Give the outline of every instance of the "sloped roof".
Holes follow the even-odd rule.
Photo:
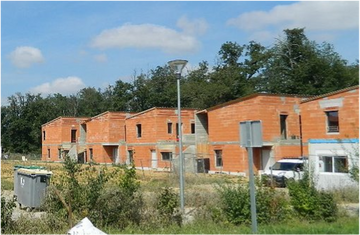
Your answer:
[[[224,103],[219,104],[198,112],[199,113],[204,113],[206,109],[206,111],[210,111],[227,106],[233,104],[247,100],[260,96],[268,96],[287,97],[302,98],[306,98],[310,97],[309,95],[305,95],[287,94],[283,94],[265,93],[254,93],[252,94],[238,98],[234,100],[229,101]]]
[[[176,108],[174,107],[168,108],[170,107],[154,107],[143,111],[130,116],[131,117],[125,118],[127,119],[131,119],[131,118],[139,116],[152,111],[157,109],[170,110],[177,110],[177,106]],[[196,111],[198,109],[192,108],[181,108],[181,110],[192,110]]]
[[[43,124],[41,125],[44,126],[45,126],[49,124],[59,120],[62,119],[86,119],[90,117],[81,117],[65,116],[60,116]]]
[[[104,112],[99,114],[93,117],[89,118],[90,119],[86,121],[89,121],[99,117],[103,116],[107,114],[113,114],[111,113],[116,114],[132,114],[135,112],[131,113],[133,112],[118,111],[106,111]]]
[[[321,95],[316,96],[306,99],[300,102],[303,103],[304,103],[319,99],[334,95],[346,92],[360,88],[359,87],[359,85],[355,85],[357,86],[353,86],[342,89],[335,91],[331,92]]]

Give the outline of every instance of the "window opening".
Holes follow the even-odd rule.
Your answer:
[[[167,123],[167,130],[168,134],[172,134],[172,123],[168,122],[170,123]]]
[[[327,121],[327,132],[330,133],[338,133],[339,131],[339,122],[338,111],[328,111],[327,113],[326,111]]]
[[[287,139],[287,132],[286,128],[287,130],[286,120],[288,116],[289,115],[280,115],[280,127],[281,139]]]
[[[215,157],[216,167],[221,167],[223,166],[222,155],[222,150],[215,150]]]
[[[191,134],[195,134],[195,123],[191,123]]]
[[[76,143],[76,131],[78,130],[75,129],[73,130],[71,130],[71,143]]]
[[[137,124],[136,127],[137,134],[137,138],[143,137],[142,136],[142,129],[141,124]]]
[[[172,152],[161,152],[162,160],[165,161],[171,161],[172,159]]]

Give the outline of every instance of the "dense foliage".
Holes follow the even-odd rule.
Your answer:
[[[358,84],[359,70],[358,62],[351,64],[341,58],[339,54],[335,52],[333,46],[327,43],[318,44],[308,39],[303,29],[284,29],[285,37],[278,40],[276,44],[271,47],[267,48],[256,42],[252,41],[245,45],[241,45],[235,42],[225,42],[221,47],[218,53],[218,63],[211,68],[207,61],[203,61],[194,69],[188,72],[181,81],[182,99],[182,107],[203,109],[256,92],[263,92],[314,95],[322,94]],[[8,105],[1,107],[1,144],[4,152],[16,152],[21,153],[40,152],[41,142],[41,125],[60,116],[93,116],[106,111],[127,111],[138,112],[154,107],[177,107],[177,99],[176,78],[167,65],[157,67],[147,73],[135,74],[132,82],[117,81],[103,90],[92,87],[88,87],[81,90],[76,94],[65,96],[58,94],[53,94],[43,98],[40,94],[25,94],[17,93],[7,98]]]
[[[294,209],[299,215],[305,219],[312,220],[324,220],[330,222],[337,220],[338,216],[338,210],[336,202],[333,195],[329,192],[323,191],[318,191],[315,187],[312,179],[310,178],[307,172],[302,179],[298,181],[288,181],[289,194],[291,198],[291,203]]]
[[[11,217],[15,206],[16,206],[14,200],[7,201],[5,198],[6,197],[1,196],[1,231],[3,234],[6,230],[7,231],[11,230],[14,225],[14,222]]]
[[[140,213],[142,206],[142,200],[141,195],[137,193],[139,189],[139,183],[136,178],[136,171],[134,167],[129,168],[120,166],[116,167],[113,171],[109,172],[106,167],[102,168],[91,165],[84,167],[72,160],[67,156],[63,164],[65,175],[61,181],[53,184],[50,188],[43,206],[44,210],[50,215],[55,217],[62,221],[67,220],[71,229],[75,222],[84,217],[88,217],[92,221],[98,226],[114,226],[120,228],[124,228],[130,223],[139,223],[140,219]],[[107,184],[111,176],[113,180],[112,184]]]
[[[250,195],[249,184],[245,185],[222,185],[217,188],[221,198],[220,209],[220,213],[225,216],[225,220],[236,225],[245,224],[251,224],[251,214]],[[291,216],[291,212],[290,205],[284,194],[275,191],[274,188],[262,187],[258,187],[256,190],[256,204],[257,222],[261,224],[279,222]]]

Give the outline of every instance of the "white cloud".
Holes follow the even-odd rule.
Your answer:
[[[230,19],[227,23],[240,29],[249,31],[262,30],[269,26],[281,27],[282,29],[289,28],[294,28],[296,27],[301,28],[305,27],[307,31],[316,31],[339,30],[356,29],[359,25],[359,2],[355,1],[338,1],[334,2],[330,1],[306,1],[302,2],[298,2],[288,5],[279,5],[267,12],[263,11],[255,11],[242,14],[236,18]]]
[[[98,54],[100,55],[96,55],[94,56],[94,60],[98,62],[103,63],[108,61],[106,54]]]
[[[43,56],[40,50],[37,48],[25,46],[20,46],[22,47],[18,47],[12,52],[11,52],[9,56],[11,61],[16,67],[23,68],[27,68],[31,66],[35,63],[42,63],[44,60]]]
[[[31,93],[36,93],[34,94],[40,93],[43,95],[47,95],[51,94],[58,93],[65,95],[77,93],[79,90],[85,87],[85,85],[81,79],[77,77],[73,76],[70,76],[66,78],[59,78],[51,82],[48,82],[40,85],[31,89],[30,90]]]
[[[207,22],[203,19],[196,19],[192,21],[188,20],[186,16],[182,16],[177,22],[177,26],[182,29],[183,29],[184,33],[190,35],[201,35],[205,34],[208,28],[208,26]]]
[[[159,49],[167,53],[173,53],[177,54],[182,53],[188,53],[196,51],[199,49],[200,44],[195,37],[161,26],[149,24],[133,25],[127,24],[120,27],[106,30],[102,32],[92,40],[91,45],[93,47],[104,49],[113,48],[136,48],[140,49],[142,48]]]

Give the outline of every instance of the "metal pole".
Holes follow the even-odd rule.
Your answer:
[[[179,167],[180,187],[180,201],[181,213],[184,214],[184,182],[183,169],[184,171],[183,164],[182,143],[182,139],[181,120],[181,111],[180,92],[180,85],[181,73],[178,73],[177,76],[177,85],[178,105],[178,123],[179,143]]]
[[[250,187],[250,193],[251,211],[252,227],[252,231],[255,235],[257,232],[257,221],[256,208],[255,189],[254,175],[253,168],[253,149],[254,148],[250,147],[248,149],[247,147],[249,159],[249,169]]]
[[[252,132],[251,123],[247,121],[246,125],[247,133],[247,146],[251,146],[247,147],[248,155],[249,175],[249,184],[250,192],[251,212],[252,227],[252,231],[255,235],[257,232],[257,219],[256,208],[255,189],[255,184],[253,166],[253,147],[251,147],[253,145],[252,141],[253,137],[252,136]]]

